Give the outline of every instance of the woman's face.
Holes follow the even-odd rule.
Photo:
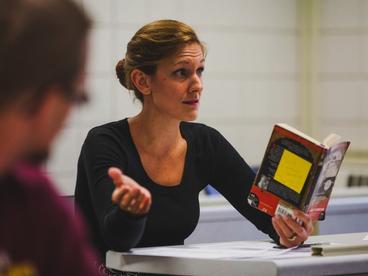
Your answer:
[[[149,82],[150,86],[150,94],[144,100],[144,105],[158,113],[161,116],[172,118],[182,121],[188,121],[195,120],[198,115],[199,103],[202,90],[202,73],[204,69],[204,54],[200,45],[196,43],[192,43],[184,46],[177,51],[174,55],[163,60],[158,64],[156,73],[151,77]]]

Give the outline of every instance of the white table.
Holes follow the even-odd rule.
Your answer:
[[[283,252],[278,255],[267,256],[267,252],[259,257],[246,258],[237,256],[227,256],[224,252],[226,248],[233,248],[245,246],[250,244],[265,243],[261,241],[240,241],[234,242],[188,245],[169,247],[156,247],[140,249],[133,249],[131,253],[125,253],[108,251],[106,261],[108,267],[123,271],[128,271],[175,275],[209,275],[213,276],[236,275],[289,275],[348,275],[357,274],[368,275],[368,254],[359,254],[322,257],[318,256],[311,256],[308,250],[302,250]],[[307,243],[318,243],[322,242],[337,243],[368,242],[365,238],[367,237],[368,233],[356,233],[320,236],[313,236],[308,239]],[[167,249],[172,249],[179,254],[172,256],[154,256],[151,252],[158,252]],[[218,249],[218,255],[209,252],[209,248]],[[195,252],[189,255],[188,252]],[[142,250],[146,252],[142,254]]]

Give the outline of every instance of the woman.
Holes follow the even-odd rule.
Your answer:
[[[272,218],[248,205],[246,199],[254,177],[254,173],[235,150],[218,131],[202,124],[188,122],[197,118],[202,87],[202,74],[205,64],[205,49],[192,28],[183,23],[172,20],[162,20],[145,25],[136,33],[128,44],[126,56],[116,66],[117,75],[122,85],[134,91],[136,98],[142,102],[142,111],[134,117],[96,127],[90,131],[83,146],[79,160],[76,193],[76,199],[91,226],[95,242],[103,257],[107,249],[124,251],[134,247],[173,245],[182,244],[195,228],[199,217],[198,193],[210,183],[247,219],[277,242],[286,247],[299,245],[306,240],[313,228],[310,218],[301,212],[295,212],[295,216],[303,223],[299,225],[295,220],[285,217]]]

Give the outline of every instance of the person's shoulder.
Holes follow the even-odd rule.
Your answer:
[[[66,197],[61,196],[60,193],[49,178],[38,165],[34,165],[27,162],[20,162],[13,168],[12,173],[13,177],[22,194],[22,198],[28,202],[27,204],[29,208],[33,208],[36,210],[43,210],[42,212],[43,220],[48,218],[54,221],[64,222],[68,221],[74,217],[72,205],[68,203]]]
[[[90,136],[94,136],[102,134],[112,134],[118,132],[120,132],[126,128],[127,120],[127,118],[120,120],[106,123],[98,126],[96,126],[89,130],[87,137]]]
[[[16,164],[11,172],[11,176],[14,180],[18,191],[19,199],[26,210],[22,213],[24,220],[20,224],[28,229],[30,233],[36,233],[38,248],[44,252],[52,247],[55,251],[54,258],[59,259],[55,264],[63,263],[63,267],[57,268],[67,271],[78,271],[83,272],[84,268],[91,275],[96,275],[94,272],[94,263],[97,258],[93,250],[87,242],[87,232],[81,217],[78,212],[75,213],[72,204],[68,202],[66,197],[61,195],[52,182],[41,169],[40,167],[26,162]],[[70,261],[70,254],[74,254],[72,258],[78,261],[78,265]],[[32,225],[27,225],[28,220],[32,221]],[[37,238],[42,237],[42,241]],[[27,214],[26,218],[23,214]]]
[[[226,143],[226,139],[214,128],[202,123],[186,122],[182,122],[181,127],[182,134],[187,141],[191,144],[197,153],[212,151],[219,148],[222,144]]]
[[[129,131],[127,119],[122,119],[124,120],[115,121],[103,124],[92,128],[88,133],[84,142],[83,147],[94,147],[97,145],[105,144],[109,144],[120,145],[129,135]]]
[[[11,173],[12,177],[20,184],[18,185],[23,187],[24,191],[28,191],[32,192],[38,190],[50,190],[54,193],[53,189],[50,184],[50,181],[42,171],[39,166],[32,164],[28,162],[23,161],[18,163],[12,168]]]
[[[193,122],[182,122],[181,124],[181,128],[184,133],[184,134],[188,135],[188,134],[193,137],[201,137],[205,136],[210,137],[216,137],[221,136],[220,132],[214,128],[205,124],[201,123]]]
[[[71,208],[69,208],[65,200],[60,196],[59,192],[43,171],[38,165],[34,165],[28,162],[19,162],[12,170],[12,177],[19,190],[20,197],[26,202],[26,205],[35,210],[43,210],[43,216],[52,219],[57,216],[60,218],[65,217],[70,215]]]

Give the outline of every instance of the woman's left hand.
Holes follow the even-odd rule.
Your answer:
[[[298,210],[294,210],[294,218],[287,216],[281,215],[283,216],[277,215],[272,218],[272,223],[274,227],[280,238],[280,243],[282,246],[289,247],[297,246],[303,243],[309,236],[312,232],[314,227],[313,226],[313,222],[311,218],[303,212]]]

